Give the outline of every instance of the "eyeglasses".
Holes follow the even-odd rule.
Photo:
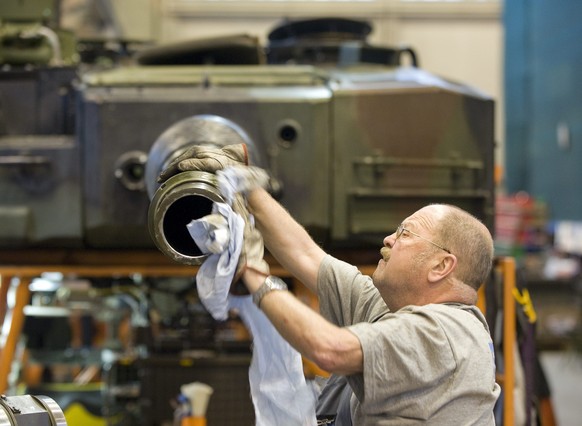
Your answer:
[[[450,254],[451,254],[450,250],[449,250],[442,246],[430,240],[425,238],[418,234],[406,228],[401,224],[400,224],[396,231],[396,237],[395,241],[399,239],[401,235],[405,232],[407,232],[423,240],[428,242],[433,245],[445,251]]]

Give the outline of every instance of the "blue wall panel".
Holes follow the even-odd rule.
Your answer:
[[[582,2],[578,0],[539,1],[535,0],[508,0],[505,5],[504,20],[506,32],[505,49],[506,137],[506,182],[509,192],[524,190],[548,202],[553,219],[582,220]],[[569,128],[570,147],[558,145],[557,129],[560,122]]]

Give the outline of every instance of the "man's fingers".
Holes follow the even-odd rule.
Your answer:
[[[226,156],[235,163],[241,163],[247,166],[249,162],[248,159],[248,155],[247,146],[244,144],[236,144],[232,145],[225,146],[222,150],[225,156]]]
[[[157,179],[157,183],[162,183],[169,179],[172,176],[178,173],[179,172],[178,167],[178,163],[173,163],[160,173]]]
[[[224,166],[222,162],[218,158],[209,157],[205,158],[200,158],[186,159],[177,164],[180,171],[203,171],[211,173],[215,173],[217,170],[221,170]]]
[[[199,146],[193,146],[189,148],[183,153],[172,161],[168,167],[159,174],[157,182],[162,183],[174,175],[184,171],[203,171],[211,173],[216,173],[217,171],[233,165],[244,165],[248,164],[248,155],[246,145],[242,144],[236,144],[217,149]]]

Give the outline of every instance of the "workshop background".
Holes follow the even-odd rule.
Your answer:
[[[131,218],[148,217],[147,163],[169,146],[161,135],[166,130],[184,131],[190,123],[178,124],[184,104],[190,115],[204,114],[204,105],[189,85],[250,84],[237,67],[213,75],[212,66],[222,58],[203,52],[234,47],[244,60],[260,61],[274,29],[304,19],[353,20],[370,24],[355,27],[367,46],[385,46],[400,56],[388,68],[412,69],[400,91],[406,94],[412,85],[442,88],[448,96],[434,97],[435,110],[423,108],[431,98],[405,99],[420,116],[441,109],[460,121],[453,134],[469,141],[466,148],[454,145],[458,158],[440,160],[438,167],[451,169],[460,188],[443,192],[481,217],[494,230],[497,257],[515,259],[515,356],[510,366],[515,388],[509,417],[498,416],[499,424],[578,425],[582,410],[578,401],[582,388],[582,311],[580,271],[582,248],[581,146],[582,112],[581,4],[576,0],[460,0],[264,1],[243,0],[1,0],[0,11],[0,262],[2,282],[0,390],[5,395],[46,395],[59,403],[70,425],[171,425],[181,407],[180,386],[191,382],[210,383],[214,389],[208,404],[208,424],[252,424],[253,416],[249,395],[250,336],[235,314],[226,322],[214,322],[197,299],[192,270],[160,259],[147,232],[147,222],[134,227]],[[310,193],[290,178],[304,174],[335,194],[333,204],[314,203],[310,211],[293,204],[289,209],[300,219],[314,224],[314,234],[329,226],[331,241],[339,240],[342,255],[366,268],[370,266],[370,238],[376,254],[382,227],[392,226],[367,213],[369,209],[386,209],[385,193],[359,193],[354,202],[337,202],[358,175],[332,174],[342,163],[315,144],[299,157],[285,156],[297,138],[326,138],[327,128],[315,125],[330,118],[321,106],[327,99],[318,73],[270,74],[268,70],[257,74],[275,88],[292,81],[311,90],[263,95],[274,105],[252,127],[251,134],[266,133],[270,115],[289,109],[298,119],[282,120],[276,153],[259,142],[252,146],[264,162],[279,173],[288,193],[300,192],[308,200],[322,199],[316,184]],[[435,198],[420,177],[415,198],[390,186],[396,221],[415,205]],[[397,104],[389,110],[399,125],[378,130],[389,129],[399,143],[423,125],[411,113],[400,113]],[[227,103],[238,96],[225,90],[212,99],[226,117],[254,117],[255,111],[233,111]],[[200,55],[202,70],[182,73],[162,68],[194,52]],[[358,81],[338,72],[337,94],[348,100]],[[316,308],[312,295],[274,265],[297,295]],[[395,165],[375,159],[372,170],[361,171],[364,180],[376,181],[379,168]],[[491,312],[498,300],[487,299],[488,318],[507,318],[508,306]],[[366,153],[341,145],[346,155],[362,155],[361,168],[381,147]],[[506,334],[497,333],[498,358],[506,362]],[[231,122],[218,122],[219,127],[246,139]],[[412,176],[393,174],[392,182],[414,184]],[[426,133],[447,130],[435,117]],[[402,161],[396,165],[427,168],[427,162]],[[306,362],[306,377],[325,374]],[[365,249],[344,247],[352,235]],[[330,160],[316,171],[313,158]],[[354,43],[341,52],[353,59]],[[383,91],[401,83],[389,79]],[[436,158],[444,147],[426,151]],[[436,182],[449,179],[435,172]],[[170,117],[165,123],[157,120],[165,113]],[[358,117],[360,126],[373,120]],[[55,56],[55,37],[61,48]]]

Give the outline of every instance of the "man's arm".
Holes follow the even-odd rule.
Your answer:
[[[363,355],[359,340],[355,335],[348,330],[334,325],[288,292],[280,291],[270,291],[261,299],[260,307],[284,339],[304,356],[317,364],[320,368],[333,373],[346,375],[361,372],[363,368]],[[304,228],[293,219],[289,213],[261,187],[250,192],[247,197],[250,212],[254,215],[257,227],[261,232],[266,247],[284,268],[317,294],[317,277],[321,263],[326,254],[313,240]],[[247,269],[242,277],[250,293],[256,292],[265,280],[265,276],[251,269]]]
[[[271,291],[264,296],[261,302],[261,308],[280,333],[295,349],[327,371],[342,374],[349,374],[362,371],[363,355],[358,338],[346,329],[335,326],[313,310],[298,300],[291,293],[280,291]],[[282,266],[314,292],[317,293],[317,278],[320,265],[326,254],[312,239],[303,227],[296,222],[285,209],[262,188],[252,189],[248,186],[247,198],[250,212],[254,215],[257,227],[261,231],[265,245]],[[179,158],[160,175],[159,183],[181,171],[192,170],[217,171],[229,166],[247,164],[245,146],[238,145],[229,148],[215,149],[195,147]],[[265,275],[256,269],[244,268],[243,279],[249,291],[254,294],[265,281]]]
[[[257,188],[250,192],[247,197],[250,212],[255,216],[256,225],[262,235],[267,249],[283,267],[315,293],[317,293],[317,277],[320,265],[326,254],[313,240],[302,226],[294,220],[288,212],[262,188]]]
[[[363,371],[363,354],[359,340],[356,336],[347,329],[339,327],[331,323],[295,297],[291,293],[284,291],[270,291],[263,296],[260,303],[260,309],[264,312],[283,338],[304,356],[314,362],[322,369],[336,374],[347,375]],[[265,280],[265,276],[251,269],[247,269],[242,276],[248,289],[252,293],[256,292]]]

